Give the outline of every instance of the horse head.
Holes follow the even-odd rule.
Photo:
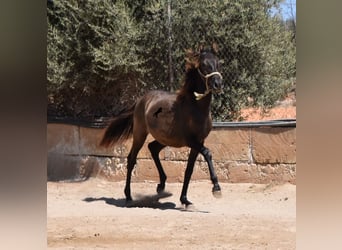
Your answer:
[[[194,91],[194,95],[198,101],[211,92],[213,93],[217,93],[222,91],[223,86],[221,73],[219,72],[220,68],[219,61],[217,57],[217,46],[215,43],[209,48],[205,48],[202,46],[200,46],[197,52],[190,50],[186,51],[186,71],[196,69],[199,76],[200,76],[202,87],[197,88],[205,92],[203,93],[199,93],[196,91]]]

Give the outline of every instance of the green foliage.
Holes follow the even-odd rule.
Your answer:
[[[130,11],[122,1],[108,1],[54,1],[54,6],[48,8],[47,63],[47,85],[49,106],[57,109],[59,115],[79,117],[108,115],[114,113],[124,105],[121,95],[134,96],[138,92],[136,86],[138,86],[137,77],[143,73],[144,69],[140,65],[145,61],[138,54],[139,47],[135,46],[139,38],[140,33],[132,19]],[[131,101],[127,97],[126,102]]]
[[[277,7],[277,1],[253,0],[225,0],[220,1],[177,1],[174,7],[173,29],[179,31],[174,38],[174,44],[176,61],[181,62],[182,54],[182,48],[194,46],[199,43],[208,44],[215,42],[220,46],[219,57],[222,61],[222,69],[225,86],[225,90],[223,94],[214,99],[213,114],[216,120],[225,120],[236,119],[239,115],[240,108],[250,104],[247,99],[253,100],[252,105],[264,106],[269,107],[286,92],[286,88],[295,76],[295,48],[290,39],[291,34],[281,27],[280,20],[275,17],[271,17],[268,13],[271,7]],[[182,63],[176,64],[177,79],[182,74]]]
[[[189,1],[171,0],[171,27],[169,22],[167,0],[109,1],[64,1],[54,1],[54,6],[48,8],[48,49],[47,68],[48,82],[47,86],[49,107],[54,107],[60,114],[79,117],[86,116],[111,116],[146,91],[153,89],[175,90],[180,87],[185,68],[184,51],[189,48],[195,48],[202,44],[208,45],[215,41],[219,46],[219,57],[222,63],[221,71],[223,75],[225,86],[224,93],[215,97],[212,111],[214,119],[223,121],[239,118],[239,109],[247,105],[270,106],[285,93],[288,87],[294,80],[296,72],[295,59],[296,50],[292,32],[285,28],[280,19],[269,14],[271,8],[278,7],[279,1],[269,0],[214,0]],[[173,73],[174,81],[169,83],[169,72]],[[169,69],[169,56],[171,56],[172,64]],[[53,113],[51,108],[48,112]],[[248,100],[253,100],[251,104]]]

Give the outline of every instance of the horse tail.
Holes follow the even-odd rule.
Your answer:
[[[100,143],[100,146],[108,147],[112,145],[121,143],[128,139],[132,136],[133,132],[133,119],[135,104],[133,106],[128,109],[123,111],[123,112],[113,119],[107,127]]]

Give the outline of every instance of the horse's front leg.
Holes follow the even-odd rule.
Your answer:
[[[180,199],[181,203],[187,207],[188,206],[192,204],[187,198],[187,191],[190,179],[193,172],[194,165],[198,154],[198,151],[192,148],[191,148],[185,173],[184,179],[183,186]]]
[[[213,166],[212,160],[212,156],[209,150],[209,149],[202,145],[201,149],[199,150],[200,152],[204,157],[208,165],[210,174],[210,177],[213,184],[213,186],[212,190],[213,194],[216,198],[221,197],[221,189],[218,183],[218,179]]]

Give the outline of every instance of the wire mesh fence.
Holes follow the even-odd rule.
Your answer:
[[[214,42],[219,46],[218,56],[221,64],[220,70],[224,81],[224,93],[215,96],[212,107],[212,113],[215,121],[227,121],[239,118],[239,110],[246,105],[270,106],[285,93],[288,87],[295,82],[296,67],[295,58],[295,41],[291,40],[294,31],[289,30],[281,19],[271,13],[271,9],[277,6],[280,1],[257,0],[203,0],[197,1],[171,0],[103,1],[97,2],[89,1],[53,1],[48,7],[48,102],[51,107],[62,109],[69,115],[90,114],[94,117],[114,115],[145,92],[154,89],[174,91],[180,87],[185,69],[185,50],[195,49],[200,45],[210,46]]]
[[[184,71],[184,51],[190,48],[195,49],[200,45],[209,45],[214,42],[218,44],[221,69],[225,85],[225,93],[215,99],[213,107],[214,117],[218,120],[228,120],[237,117],[241,107],[248,105],[270,106],[285,93],[288,86],[295,82],[295,45],[291,40],[291,32],[285,28],[280,19],[272,16],[270,12],[270,6],[267,1],[193,1],[165,0],[161,2],[162,9],[158,30],[158,35],[149,36],[148,45],[154,49],[153,57],[157,64],[152,63],[148,66],[156,72],[150,80],[156,83],[156,88],[163,88],[171,91],[179,88]],[[142,28],[149,28],[149,26],[142,25]]]

